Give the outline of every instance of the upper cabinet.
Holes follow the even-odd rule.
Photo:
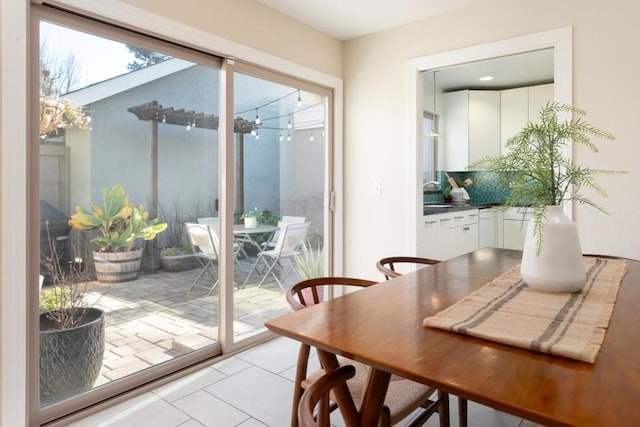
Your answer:
[[[500,151],[500,91],[463,90],[443,94],[443,117],[444,121],[442,142],[440,146],[440,165],[443,170],[457,171],[467,170],[468,165],[483,157],[498,155]]]
[[[548,84],[504,90],[500,92],[501,101],[500,142],[501,154],[507,154],[506,141],[518,133],[529,121],[535,123],[539,122],[539,113],[542,107],[554,99],[554,84]]]

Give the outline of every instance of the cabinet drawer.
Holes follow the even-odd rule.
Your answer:
[[[446,238],[448,243],[442,244],[447,248],[446,259],[456,257],[473,251],[478,249],[478,223],[470,223],[449,228]]]

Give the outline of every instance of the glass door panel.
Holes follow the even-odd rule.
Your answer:
[[[234,146],[235,166],[234,171],[235,219],[234,234],[236,239],[235,280],[237,288],[234,292],[234,333],[236,341],[264,331],[264,322],[289,311],[284,295],[287,288],[305,276],[301,271],[304,264],[318,268],[318,260],[324,260],[324,252],[327,212],[325,204],[327,140],[325,130],[325,114],[329,101],[328,96],[246,73],[236,72],[234,78],[234,117],[235,123]]]
[[[59,309],[68,315],[70,306],[99,308],[99,325],[96,347],[88,347],[80,334],[54,339],[55,332],[40,333],[40,407],[45,407],[166,364],[205,348],[207,358],[220,351],[218,340],[219,305],[217,283],[217,252],[219,245],[215,227],[197,224],[217,222],[220,193],[218,126],[220,121],[218,61],[178,55],[177,50],[147,43],[141,36],[119,41],[52,20],[40,20],[40,81],[39,176],[41,277],[40,306],[42,312]],[[128,238],[132,230],[127,228],[128,215],[142,203],[142,216],[131,223],[135,230],[140,220],[157,218],[167,226],[155,239]],[[106,234],[101,231],[102,223],[119,201],[126,209],[113,211],[112,226]],[[41,316],[41,325],[56,325],[51,314]],[[194,224],[194,239],[189,239],[186,224]],[[142,249],[142,254],[126,258],[132,248]],[[73,229],[68,220],[79,211],[83,214],[75,218]],[[136,236],[147,238],[154,234],[144,230]],[[64,354],[78,343],[77,353]],[[119,190],[127,199],[117,200]],[[104,194],[113,196],[104,204]],[[90,316],[78,318],[80,324]],[[86,365],[87,372],[76,371]]]

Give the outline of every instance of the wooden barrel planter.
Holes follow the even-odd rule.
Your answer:
[[[102,283],[119,283],[138,279],[142,258],[143,249],[137,249],[133,251],[123,252],[93,252],[94,264],[98,281]]]

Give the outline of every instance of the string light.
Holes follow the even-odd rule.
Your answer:
[[[291,141],[291,135],[289,132],[287,135],[287,141]]]
[[[190,131],[192,127],[190,122],[188,121],[186,126],[186,130],[189,131]]]
[[[288,129],[291,129],[292,127],[292,125],[291,118],[289,118],[287,126]]]
[[[302,103],[300,90],[298,90],[297,106],[300,107],[302,106]]]
[[[258,108],[256,108],[256,115],[255,124],[258,125],[262,122],[261,121],[258,113]]]
[[[279,141],[280,141],[282,142],[284,138],[282,133],[280,130],[279,137]]]
[[[310,143],[311,142],[315,141],[314,140],[314,136],[312,131],[309,138]]]
[[[255,138],[257,141],[260,137],[258,130],[256,128],[255,133]]]
[[[166,114],[163,114],[162,121],[162,123],[166,123]]]

